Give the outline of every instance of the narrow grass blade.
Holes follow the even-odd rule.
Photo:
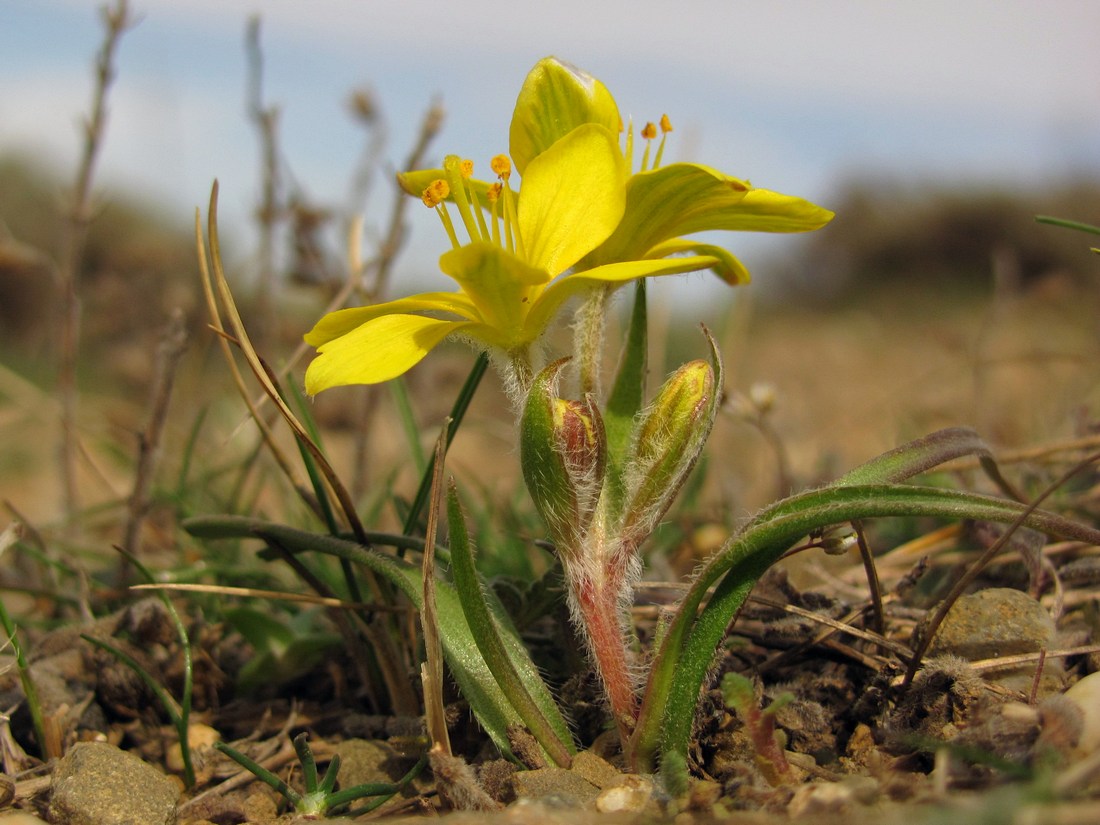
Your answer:
[[[183,683],[178,715],[172,717],[173,723],[177,730],[186,787],[191,788],[196,784],[189,739],[190,715],[193,698],[194,675],[193,670],[193,653],[190,638],[183,621],[167,593],[161,591],[157,594],[170,617],[180,642],[183,659]],[[137,557],[116,545],[117,550],[124,556],[132,567],[150,584],[156,584],[156,579]],[[165,708],[172,712],[166,703]]]
[[[318,788],[318,777],[316,761],[308,742],[308,734],[303,732],[294,737],[292,743],[303,772],[303,783],[307,794],[317,793]]]
[[[267,784],[280,794],[297,809],[303,797],[279,777],[239,751],[222,742],[216,742],[215,748],[235,761],[259,779]]]
[[[1100,226],[1093,225],[1081,222],[1044,215],[1036,215],[1037,222],[1081,231],[1096,235],[1100,235]]]
[[[446,444],[448,448],[453,440],[481,381],[488,367],[489,359],[483,352],[477,359],[455,401],[450,414],[451,423],[448,428]],[[404,533],[409,536],[416,532],[416,527],[429,496],[434,460],[433,456],[423,474],[420,484],[404,522]]]
[[[410,453],[418,473],[422,475],[426,472],[428,459],[420,442],[419,432],[408,391],[407,384],[402,375],[386,383],[391,393],[409,448]]]
[[[466,621],[461,599],[456,588],[444,579],[436,581],[436,599],[444,656],[455,680],[478,720],[500,750],[507,756],[512,757],[507,731],[510,725],[524,725],[523,720],[502,691],[480,652]],[[183,522],[183,528],[194,535],[209,538],[255,538],[274,544],[291,553],[317,552],[361,564],[391,583],[405,595],[417,610],[423,610],[422,574],[420,566],[376,551],[350,540],[312,533],[248,518],[223,516],[192,519]],[[529,686],[541,682],[541,677],[518,636],[504,617],[498,617],[506,648],[522,680]]]
[[[0,622],[6,637],[5,641],[11,645],[15,654],[17,667],[41,756],[46,760],[61,757],[60,753],[51,753],[47,743],[42,707],[34,681],[31,677],[28,664],[21,644],[16,634],[16,629],[7,612],[2,599],[0,599]]]
[[[541,681],[525,682],[513,663],[494,617],[486,601],[482,583],[475,567],[473,551],[456,487],[452,481],[448,493],[448,514],[453,578],[470,632],[495,679],[532,734],[555,763],[561,767],[568,767],[575,751],[567,726],[549,692]]]

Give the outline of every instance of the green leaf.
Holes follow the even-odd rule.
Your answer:
[[[624,485],[622,477],[624,460],[630,445],[631,434],[635,419],[643,406],[648,362],[648,339],[646,282],[643,278],[636,281],[634,304],[625,346],[621,356],[616,377],[606,404],[604,422],[608,448],[608,487],[617,502],[621,500]]]
[[[737,534],[702,569],[682,601],[657,653],[632,746],[634,769],[651,770],[656,755],[679,754],[670,764],[676,764],[686,752],[700,688],[712,663],[715,649],[757,580],[793,542],[816,529],[847,521],[888,516],[931,516],[956,519],[969,518],[1011,523],[1027,510],[1021,503],[963,491],[896,484],[831,486],[793,496],[764,511]],[[1100,531],[1038,509],[1025,517],[1023,524],[1049,534],[1095,543],[1100,542]],[[700,612],[710,586],[718,585]]]
[[[952,460],[967,456],[976,456],[987,475],[1011,498],[1021,500],[1021,496],[1001,474],[994,460],[991,449],[975,430],[964,427],[954,427],[940,430],[891,450],[859,466],[832,482],[832,486],[843,486],[904,481]]]
[[[515,654],[507,649],[505,638],[485,598],[484,585],[476,571],[473,553],[457,491],[452,482],[447,501],[453,576],[456,590],[472,635],[491,673],[534,737],[558,766],[567,768],[575,751],[568,728],[545,684],[538,677],[533,681],[525,681],[514,663]]]
[[[512,758],[507,729],[513,725],[524,725],[524,721],[503,692],[485,661],[469,628],[458,592],[450,582],[441,580],[436,583],[437,614],[445,658],[455,680],[478,720],[502,753]],[[255,538],[270,542],[291,553],[317,552],[363,565],[398,588],[419,612],[424,608],[420,566],[366,548],[353,541],[308,532],[244,517],[213,516],[190,519],[183,523],[184,529],[194,536],[205,538]],[[513,627],[498,616],[506,650],[522,680],[530,686],[541,682],[541,678]]]

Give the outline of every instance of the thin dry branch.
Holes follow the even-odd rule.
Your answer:
[[[248,20],[245,41],[246,57],[248,62],[247,111],[259,134],[261,153],[261,196],[256,218],[260,232],[259,255],[259,272],[256,290],[256,322],[253,336],[262,350],[273,332],[275,313],[275,227],[283,212],[280,202],[280,181],[277,136],[279,110],[277,106],[265,106],[262,92],[263,70],[263,56],[260,41],[261,18],[256,14]]]
[[[78,404],[76,371],[79,348],[81,302],[78,282],[92,212],[91,193],[96,161],[102,146],[107,114],[107,93],[115,75],[115,53],[122,35],[132,24],[126,0],[118,0],[112,8],[105,7],[100,11],[106,33],[96,59],[91,113],[83,125],[83,149],[71,197],[62,241],[58,275],[60,283],[60,341],[58,385],[61,420],[60,470],[64,512],[70,524],[80,506],[76,473],[79,450],[76,421]]]
[[[150,488],[160,456],[160,448],[177,368],[187,346],[187,332],[183,311],[178,309],[170,317],[158,347],[154,378],[151,389],[149,418],[144,431],[138,434],[139,452],[133,488],[128,505],[129,514],[122,545],[127,555],[136,557],[141,552],[141,530],[150,506]]]

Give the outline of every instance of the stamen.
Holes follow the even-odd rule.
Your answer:
[[[470,206],[463,174],[463,169],[469,164],[469,171],[472,172],[473,164],[469,161],[463,161],[454,155],[448,155],[444,161],[444,169],[454,200],[471,241],[478,241],[481,237]]]
[[[450,187],[446,180],[437,179],[422,191],[422,201],[430,208],[434,208],[441,220],[454,249],[458,249],[460,245],[451,219],[447,210],[445,200],[450,193]]]
[[[492,170],[496,173],[503,183],[502,187],[504,206],[503,218],[506,249],[523,257],[522,240],[519,235],[518,228],[518,222],[514,198],[508,182],[511,174],[511,162],[506,155],[501,154],[493,157],[490,163]]]
[[[500,244],[499,212],[498,205],[502,188],[502,184],[498,183],[494,183],[487,189],[487,198],[490,204],[491,216],[491,239],[493,243],[499,246]]]
[[[476,191],[471,182],[474,169],[474,161],[466,159],[457,164],[462,186],[472,207],[472,212],[477,224],[480,240],[488,240],[490,236]]]
[[[470,201],[473,207],[473,212],[476,219],[482,240],[489,240],[490,234],[480,202],[476,192],[471,184],[469,191]]]
[[[446,180],[440,179],[436,179],[425,188],[422,193],[422,199],[426,206],[433,208],[443,202],[450,193],[450,188]]]
[[[501,154],[494,156],[491,160],[490,165],[492,170],[501,180],[506,181],[510,178],[511,170],[511,164],[509,158],[505,155]]]
[[[673,130],[671,122],[667,114],[662,114],[659,124],[662,135],[658,148],[654,162],[653,167],[655,169],[660,167],[666,142],[667,134]]]
[[[633,150],[634,136],[633,123],[631,119],[628,127],[626,137],[624,155],[628,163],[629,171],[633,174]]]
[[[647,171],[649,168],[649,162],[651,147],[651,140],[656,137],[657,131],[656,126],[651,122],[647,122],[640,134],[642,138],[646,140],[646,145],[641,165],[641,171]]]

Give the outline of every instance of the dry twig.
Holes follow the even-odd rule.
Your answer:
[[[61,314],[58,388],[61,410],[61,434],[60,467],[64,512],[71,525],[79,505],[76,472],[79,449],[76,420],[78,403],[76,369],[79,349],[80,305],[79,277],[88,230],[92,215],[91,191],[95,165],[105,132],[107,92],[114,78],[115,51],[122,35],[132,24],[126,0],[118,0],[112,8],[104,7],[101,12],[105,30],[103,42],[95,63],[95,80],[91,111],[83,126],[84,137],[83,148],[69,207],[58,272],[61,290]]]

